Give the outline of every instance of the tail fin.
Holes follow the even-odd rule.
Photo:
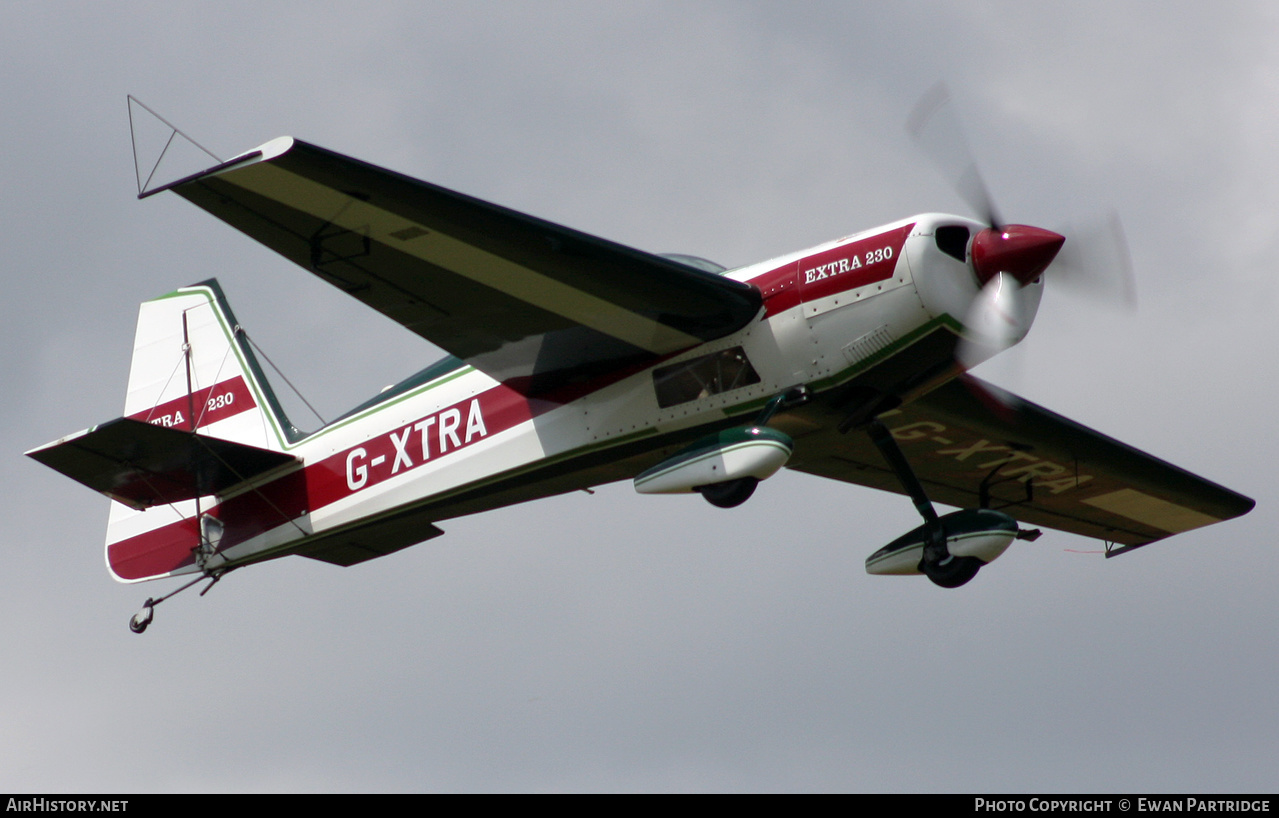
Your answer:
[[[127,418],[260,449],[280,453],[303,436],[286,417],[216,280],[208,280],[141,304],[124,412]],[[106,538],[107,565],[117,579],[128,582],[198,572],[204,567],[196,557],[197,545],[210,539],[204,528],[218,523],[210,518],[197,520],[198,500],[157,504],[144,510],[113,502]]]
[[[211,573],[228,562],[222,550],[291,521],[289,515],[269,501],[228,531],[224,508],[203,499],[232,497],[260,479],[297,467],[298,459],[284,450],[303,436],[286,419],[216,281],[210,280],[142,304],[126,401],[126,416],[91,428],[27,452],[30,457],[114,499],[108,526],[106,552],[107,567],[118,580],[130,582],[198,572]]]
[[[280,452],[303,435],[287,420],[216,280],[208,280],[141,304],[124,413],[127,418],[203,434]]]

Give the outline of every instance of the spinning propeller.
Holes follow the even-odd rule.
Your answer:
[[[969,249],[970,262],[983,288],[964,319],[966,334],[955,356],[965,370],[1021,341],[1029,328],[1023,288],[1051,270],[1052,279],[1078,284],[1092,296],[1103,296],[1131,307],[1134,303],[1131,266],[1119,221],[1113,216],[1066,231],[1072,237],[1033,226],[1005,223],[998,213],[963,134],[946,86],[940,82],[922,97],[909,118],[907,128],[927,154],[949,178],[953,186],[988,226],[973,237]]]

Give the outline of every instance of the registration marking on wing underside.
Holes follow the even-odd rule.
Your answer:
[[[279,201],[316,218],[363,235],[460,276],[512,296],[534,306],[656,354],[666,354],[698,345],[701,340],[538,272],[439,232],[416,224],[405,218],[273,165],[261,163],[222,177],[225,181],[272,200]]]
[[[1123,489],[1083,500],[1087,504],[1128,518],[1173,534],[1179,533],[1215,523],[1220,519],[1150,495],[1133,489]]]

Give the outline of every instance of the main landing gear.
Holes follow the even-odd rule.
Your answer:
[[[751,497],[761,480],[767,479],[785,465],[793,451],[793,441],[789,436],[766,425],[777,411],[801,404],[810,398],[806,387],[798,386],[778,395],[769,401],[753,424],[728,429],[705,436],[634,477],[635,490],[641,494],[698,493],[714,506],[721,508],[737,507]]]
[[[867,427],[872,440],[895,473],[923,519],[924,524],[874,553],[867,561],[867,571],[876,574],[924,574],[936,585],[946,588],[960,587],[970,581],[982,567],[1000,555],[1014,539],[1035,540],[1041,533],[1037,530],[1022,530],[1014,519],[1006,514],[986,508],[962,510],[939,517],[921,484],[890,432],[879,420],[872,420]]]
[[[746,476],[724,482],[696,486],[692,489],[713,505],[720,508],[733,508],[746,502],[753,494],[759,483],[761,478],[756,476]],[[762,433],[767,424],[778,411],[800,405],[808,401],[811,397],[806,386],[801,385],[788,390],[772,398],[765,406],[750,428],[757,434]],[[789,438],[785,438],[787,448],[791,445]],[[775,435],[781,435],[774,430],[770,430]]]

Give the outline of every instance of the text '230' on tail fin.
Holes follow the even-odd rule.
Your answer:
[[[216,280],[208,280],[141,304],[124,411],[126,417],[161,426],[203,433],[216,438],[279,451],[300,436],[283,414]]]

